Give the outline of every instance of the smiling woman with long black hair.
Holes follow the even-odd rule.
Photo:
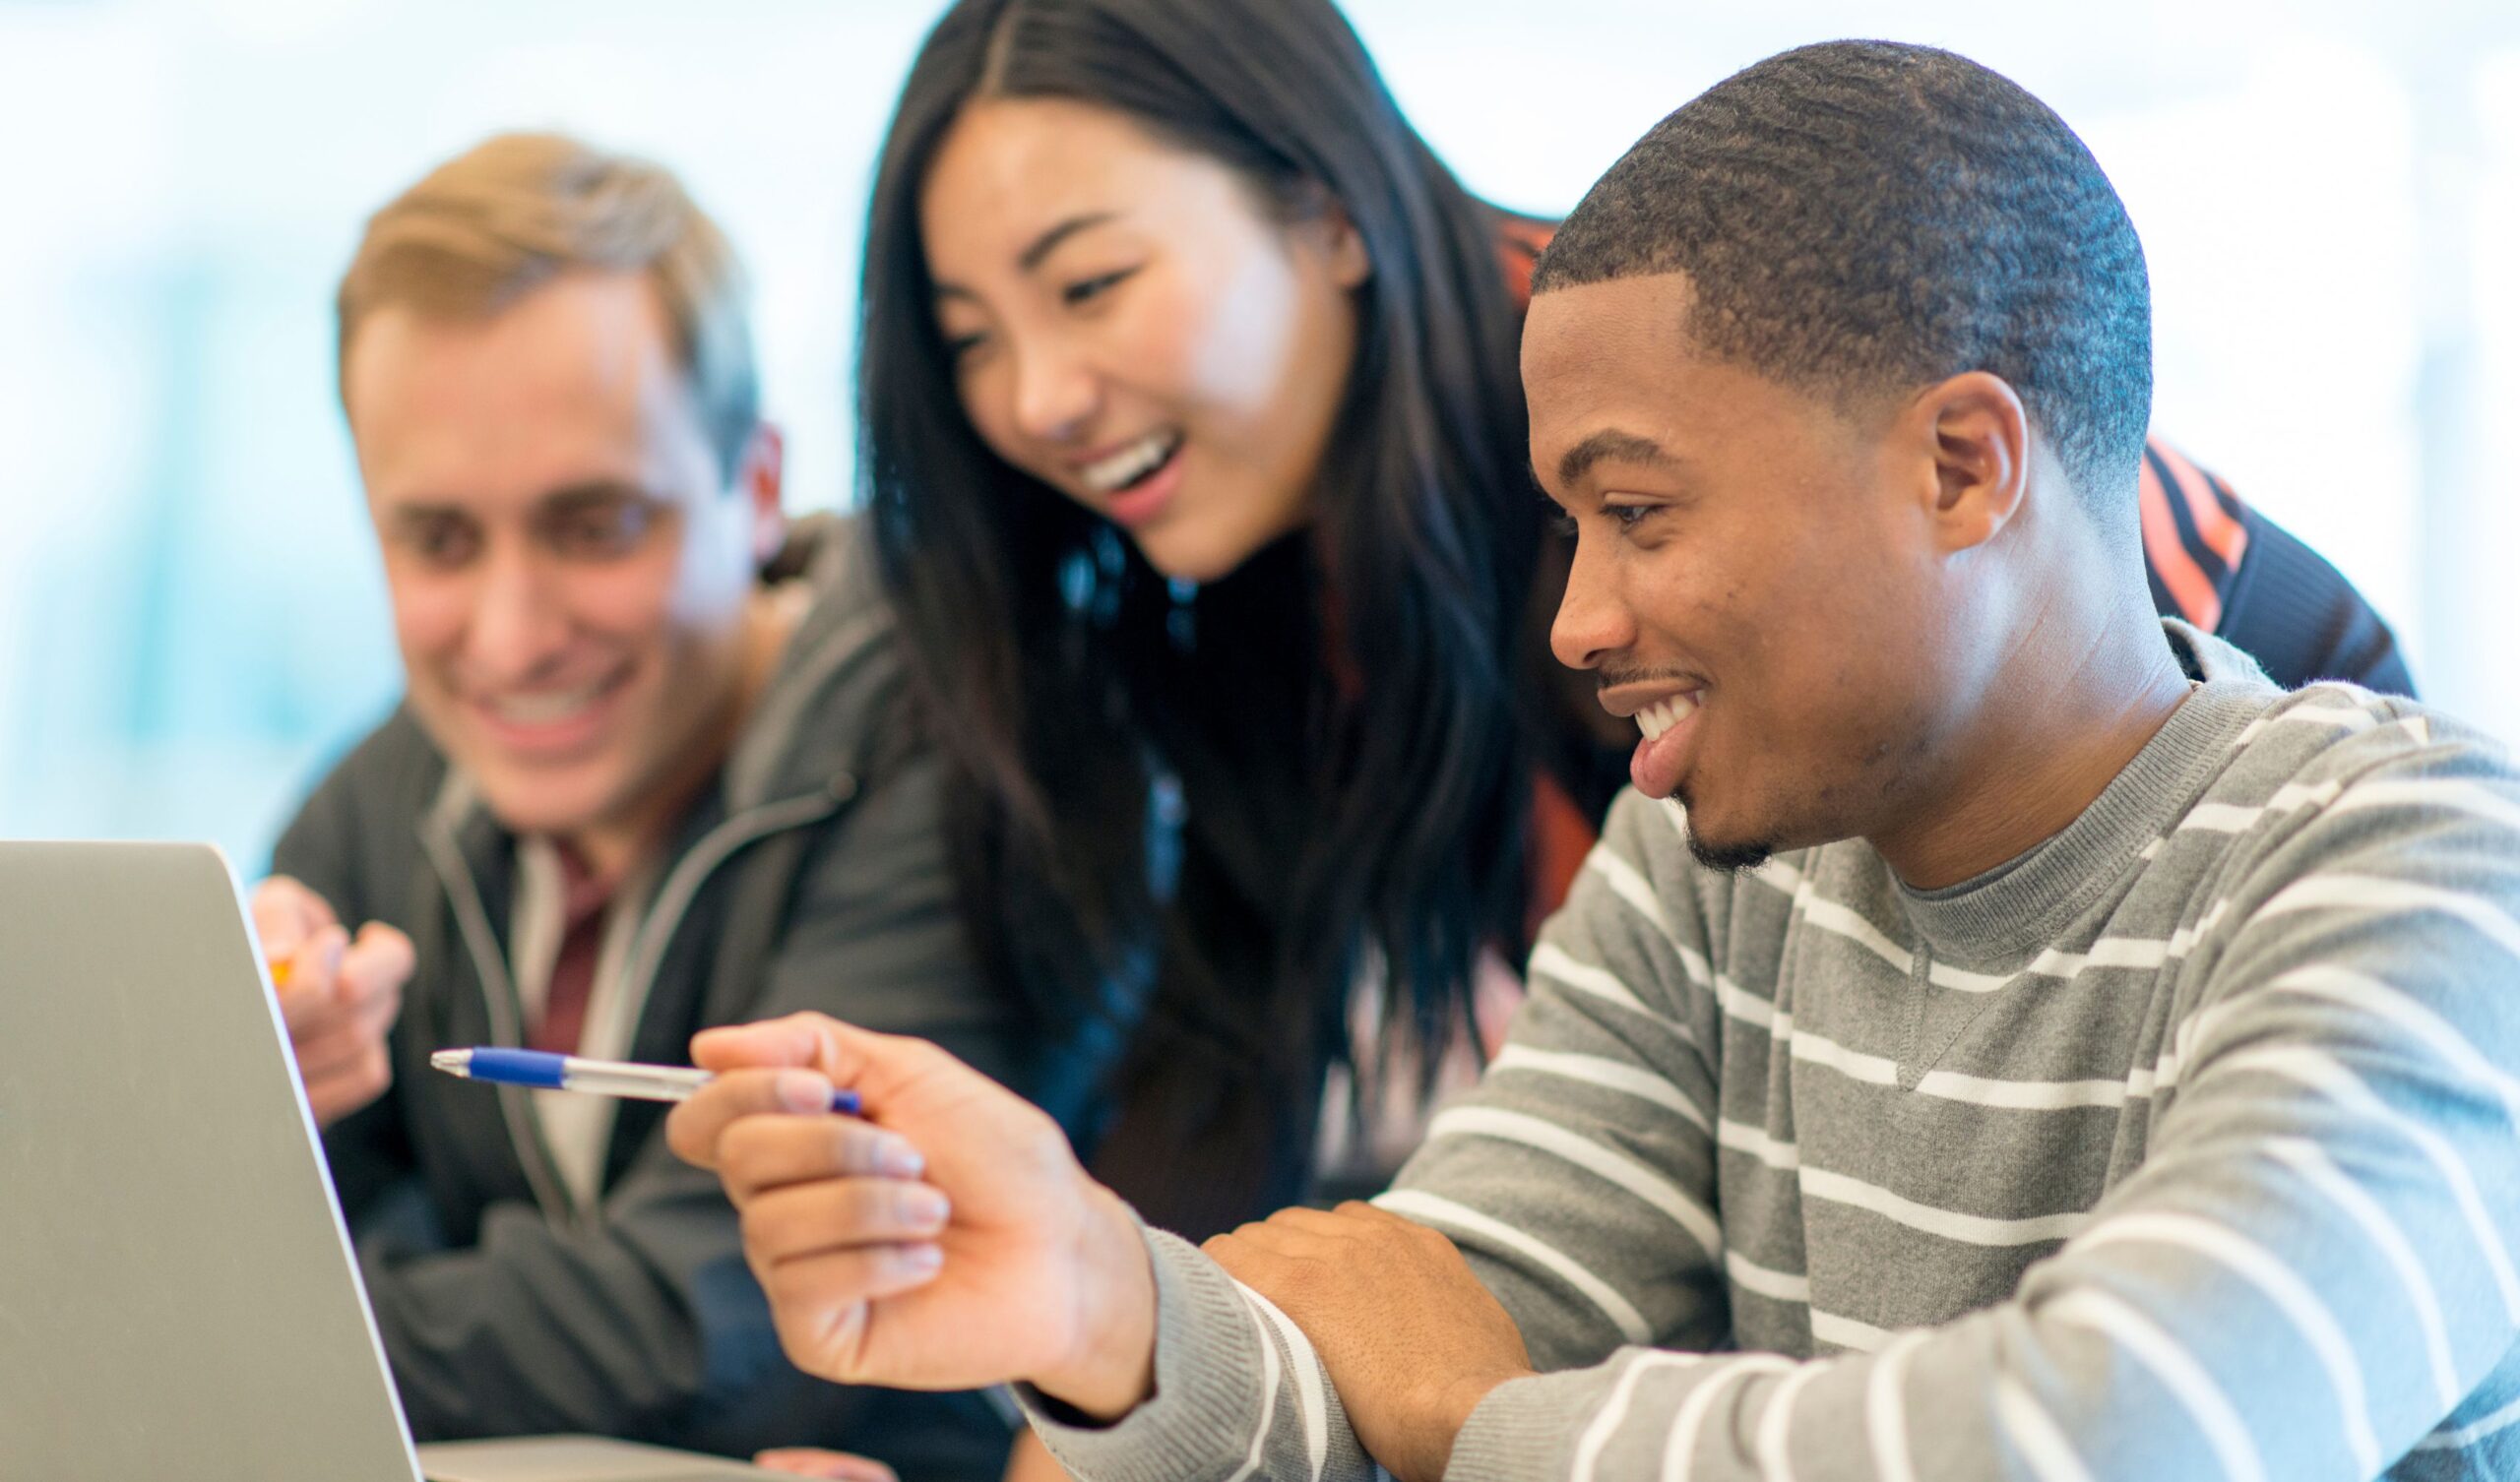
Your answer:
[[[1406,124],[1343,18],[1319,1],[976,0],[950,11],[917,58],[882,159],[867,240],[860,410],[871,517],[924,697],[957,767],[955,857],[978,941],[1001,974],[1046,1013],[1126,1036],[1097,1165],[1170,1227],[1207,1234],[1303,1196],[1326,1068],[1349,1056],[1351,988],[1366,979],[1412,1044],[1450,1038],[1480,959],[1518,960],[1533,900],[1533,793],[1556,683],[1532,627],[1544,520],[1528,474],[1516,351],[1521,304],[1499,256],[1517,223],[1469,195]],[[1620,772],[1581,785],[1601,805]]]

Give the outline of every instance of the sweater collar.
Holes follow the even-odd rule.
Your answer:
[[[2049,945],[2115,885],[2172,830],[2228,763],[2231,748],[2242,730],[2282,694],[2244,652],[2177,619],[2164,619],[2169,636],[2195,687],[2158,732],[2072,824],[2017,857],[1966,882],[1931,892],[1898,886],[1899,899],[1919,938],[1939,960],[1995,970],[2011,970]]]

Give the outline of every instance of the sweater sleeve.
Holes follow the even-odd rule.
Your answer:
[[[1469,1211],[1442,1223],[1520,1323],[1544,1373],[1495,1389],[1457,1439],[1448,1476],[1466,1482],[1544,1478],[1840,1479],[2231,1479],[2239,1482],[2372,1478],[2410,1452],[2492,1446],[2520,1454],[2520,1284],[2511,1248],[2520,1227],[2520,1008],[2507,988],[2520,966],[2520,784],[2488,746],[2444,744],[2395,752],[2263,836],[2215,879],[2218,901],[2195,948],[2192,1003],[2153,1069],[2157,1108],[2144,1164],[2004,1301],[1861,1350],[1813,1359],[1674,1349],[1702,1333],[1687,1303],[1660,1297],[1671,1267],[1689,1289],[1709,1262],[1694,1240],[1639,1245],[1599,1192],[1621,1177],[1629,1139],[1660,1122],[1658,1081],[1689,1100],[1688,1056],[1649,1056],[1519,1093],[1504,1056],[1471,1107],[1529,1124],[1480,1149],[1482,1162],[1522,1145],[1558,1144],[1516,1178],[1484,1181],[1438,1142],[1410,1167],[1396,1208],[1428,1199]],[[1061,1452],[1095,1476],[1130,1425],[1148,1450],[1202,1463],[1170,1474],[1226,1477],[1251,1455],[1271,1477],[1364,1476],[1339,1467],[1354,1446],[1328,1406],[1329,1445],[1307,1448],[1301,1335],[1228,1324],[1222,1299],[1163,1318],[1180,1383],[1113,1432],[1052,1434]],[[1544,1002],[1518,1024],[1506,1056],[1598,1053]],[[1636,1340],[1598,1299],[1548,1294],[1542,1269],[1573,1291],[1578,1268],[1634,1309],[1651,1340]],[[1191,1254],[1161,1249],[1169,1295],[1207,1281]],[[1648,1170],[1685,1194],[1693,1167],[1675,1140]],[[1613,1093],[1629,1100],[1624,1124],[1599,1114]],[[1568,914],[1603,910],[1593,890]]]

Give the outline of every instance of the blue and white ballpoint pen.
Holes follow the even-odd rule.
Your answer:
[[[437,1051],[430,1056],[433,1069],[463,1078],[497,1083],[660,1101],[681,1101],[713,1081],[714,1074],[704,1070],[597,1060],[546,1052],[512,1048],[480,1047]],[[834,1113],[855,1114],[862,1108],[857,1091],[835,1088],[831,1108]]]

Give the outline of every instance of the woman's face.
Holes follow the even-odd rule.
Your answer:
[[[1213,157],[1168,146],[1112,109],[1061,99],[990,99],[968,106],[940,144],[919,197],[920,219],[941,335],[954,361],[961,401],[980,437],[997,456],[1126,529],[1155,568],[1175,579],[1214,581],[1308,519],[1317,473],[1346,390],[1358,333],[1354,291],[1370,271],[1359,238],[1334,205],[1291,223],[1273,213],[1245,177]]]

